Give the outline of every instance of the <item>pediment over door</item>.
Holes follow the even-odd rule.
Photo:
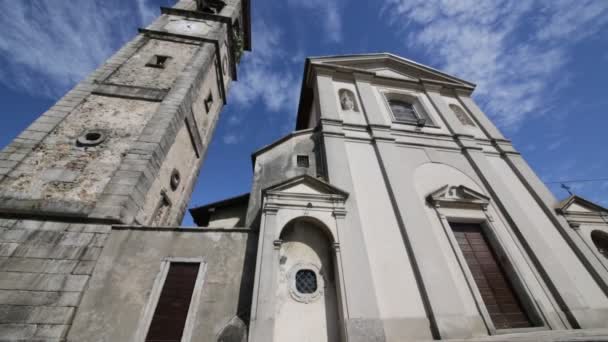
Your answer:
[[[432,205],[436,207],[454,207],[475,208],[486,209],[490,201],[490,198],[476,191],[462,185],[445,185],[427,196],[427,201]]]
[[[292,195],[296,196],[315,197],[329,197],[338,198],[344,200],[350,195],[345,191],[338,188],[320,179],[312,177],[308,175],[302,175],[281,182],[265,189],[264,194],[270,194],[288,196]]]

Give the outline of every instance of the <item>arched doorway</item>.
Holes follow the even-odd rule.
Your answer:
[[[285,226],[281,234],[281,244],[279,254],[279,272],[278,276],[274,341],[307,342],[328,342],[339,341],[339,324],[334,262],[334,254],[332,248],[332,240],[322,223],[303,218],[292,221]]]
[[[608,258],[608,233],[605,232],[600,230],[593,230],[591,234],[591,237],[593,242],[600,254],[601,254],[606,258]]]

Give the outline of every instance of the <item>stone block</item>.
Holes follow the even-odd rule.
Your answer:
[[[59,240],[59,245],[72,246],[85,246],[89,244],[93,238],[95,234],[91,233],[68,232],[63,234],[63,235],[60,241]]]
[[[106,241],[109,234],[96,233],[91,243],[90,244],[91,247],[102,247],[105,245],[105,241]]]
[[[19,272],[34,273],[43,272],[46,266],[47,261],[43,259],[35,259],[10,257],[0,258],[0,271],[9,272]]]
[[[46,324],[38,325],[35,335],[36,338],[54,338],[61,339],[65,338],[70,326],[68,325],[60,325],[56,324],[50,325]]]
[[[102,248],[98,247],[87,247],[84,253],[80,259],[85,261],[88,260],[93,261],[97,260],[101,252]]]
[[[44,273],[59,274],[68,274],[72,272],[78,263],[78,260],[48,260],[44,269]]]
[[[10,219],[0,219],[0,227],[8,228],[12,228],[15,224],[17,221],[18,220]]]
[[[2,290],[0,290],[0,304],[13,305],[42,306],[65,306],[74,307],[78,305],[80,297],[80,292],[37,291]]]
[[[12,255],[19,245],[18,243],[0,243],[0,257],[7,257]]]
[[[83,232],[92,233],[109,233],[111,230],[111,226],[109,225],[87,225],[83,227]]]
[[[48,132],[52,131],[55,127],[55,125],[41,122],[37,121],[30,125],[27,129],[27,130],[39,132]]]
[[[0,289],[7,290],[19,290],[42,291],[82,291],[88,279],[88,276],[80,275],[48,274],[10,272],[0,272]]]
[[[43,139],[47,134],[46,132],[41,132],[25,130],[17,137],[24,139],[27,139],[39,141]]]
[[[91,275],[96,264],[96,261],[80,261],[75,268],[72,273],[72,274],[79,275]]]
[[[34,245],[28,244],[22,244],[13,252],[13,256],[17,257],[32,258],[57,259],[79,259],[83,253],[85,247],[71,246],[59,246],[55,244],[38,244]]]
[[[35,334],[37,327],[35,324],[18,324],[11,323],[7,324],[0,324],[0,337],[3,340],[26,340],[32,338]]]
[[[71,320],[75,309],[71,307],[44,307],[24,306],[0,305],[0,322],[5,323],[30,323],[53,324],[68,324]]]
[[[61,231],[63,231],[67,230],[68,224],[63,222],[59,222],[47,221],[39,228],[42,230]]]
[[[52,169],[47,169],[42,172],[40,178],[48,182],[74,182],[78,176],[78,173],[64,168],[50,168]]]
[[[22,230],[28,232],[24,242],[28,244],[56,244],[62,236],[61,232],[46,230]]]
[[[22,242],[27,240],[27,238],[31,231],[27,230],[19,229],[0,229],[0,242]]]
[[[44,221],[28,220],[20,220],[14,225],[18,228],[25,229],[39,229],[44,223]]]

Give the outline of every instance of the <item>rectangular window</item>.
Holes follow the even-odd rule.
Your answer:
[[[309,166],[309,157],[306,155],[297,155],[297,166],[299,167],[303,167],[308,168]]]
[[[181,341],[184,331],[196,282],[200,267],[200,263],[171,262],[154,313],[147,333],[146,342],[169,341]]]
[[[170,58],[169,56],[161,55],[154,55],[146,65],[146,66],[150,67],[159,68],[165,68],[165,67],[167,63]]]
[[[481,226],[477,224],[450,223],[452,230],[476,284],[486,308],[496,329],[525,328],[535,326],[525,311],[521,302],[495,252],[484,234]]]
[[[209,93],[204,102],[206,112],[209,113],[213,105],[213,97],[212,92],[209,92]]]

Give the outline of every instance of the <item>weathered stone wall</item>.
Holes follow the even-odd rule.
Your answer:
[[[257,235],[248,229],[203,229],[136,227],[115,227],[111,233],[92,277],[67,341],[132,341],[141,322],[162,262],[168,258],[198,258],[206,264],[203,286],[194,322],[192,340],[202,342],[217,341],[221,334],[233,334],[240,336],[246,334],[246,326],[234,322],[247,321],[250,309],[257,243]],[[220,339],[218,341],[242,341]]]
[[[105,81],[109,83],[132,86],[138,86],[150,88],[165,89],[170,89],[178,76],[189,62],[199,48],[199,45],[154,39],[150,39],[114,73]],[[144,67],[156,55],[161,55],[171,57],[166,62],[164,68],[148,67]]]
[[[22,163],[21,171],[12,173],[10,177],[3,182],[0,191],[0,196],[26,199],[55,200],[78,202],[86,206],[93,206],[111,177],[118,167],[127,151],[140,134],[143,128],[158,107],[159,103],[92,95],[85,99],[70,115],[39,143]],[[94,147],[78,146],[77,138],[91,129],[98,129],[106,134],[105,141]]]
[[[111,228],[107,225],[28,220],[0,219],[0,340],[26,340],[59,341],[65,337],[101,250]]]

